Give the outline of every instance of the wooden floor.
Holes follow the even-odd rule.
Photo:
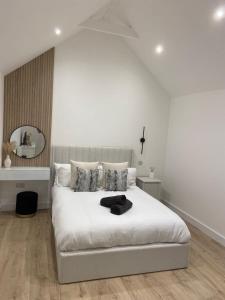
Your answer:
[[[119,299],[123,300],[132,299],[164,299],[168,300],[173,299],[185,300],[204,299],[225,299],[225,249],[193,227],[189,225],[192,235],[192,241],[190,257],[190,265],[188,269],[154,273],[101,280],[91,281],[83,283],[60,285],[57,283],[55,258],[52,243],[51,221],[47,211],[41,211],[34,218],[26,219],[21,219],[9,214],[0,214],[0,299],[3,300],[45,300],[52,299],[56,300],[93,299],[98,300]]]

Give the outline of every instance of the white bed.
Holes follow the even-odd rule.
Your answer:
[[[189,230],[181,218],[157,200],[135,186],[131,187],[124,193],[128,199],[133,202],[133,207],[123,215],[119,216],[111,214],[109,209],[99,205],[100,199],[103,197],[119,194],[119,192],[112,192],[100,191],[92,193],[75,193],[71,188],[59,187],[54,186],[52,193],[53,197],[52,216],[57,251],[59,282],[66,282],[77,281],[98,278],[146,272],[141,268],[139,272],[138,264],[141,262],[136,261],[136,271],[123,272],[124,268],[120,271],[121,265],[125,262],[128,267],[132,266],[133,259],[137,259],[137,252],[138,250],[147,272],[183,267],[187,266],[187,251],[190,238]],[[144,250],[148,257],[148,251],[153,249],[155,250],[157,255],[154,260],[157,264],[156,269],[149,269],[148,266],[149,259],[145,262],[144,256],[140,253]],[[170,253],[171,249],[175,250],[176,245],[181,252],[180,256],[179,250],[174,257],[170,257]],[[164,250],[165,261],[170,264],[165,266],[163,261],[158,255],[162,255],[159,249]],[[95,268],[93,268],[93,260],[89,261],[94,254]],[[102,265],[101,257],[106,256],[104,264]],[[111,264],[107,266],[107,274],[104,267],[106,262]],[[75,265],[73,263],[74,258],[78,259]],[[158,264],[163,262],[161,269]],[[65,260],[69,261],[65,267]],[[118,257],[114,257],[116,252]],[[110,263],[113,257],[113,263]],[[73,277],[75,272],[76,278]],[[97,258],[100,259],[98,263]],[[117,267],[115,270],[115,263]]]
[[[58,275],[59,283],[65,283],[142,273],[173,269],[184,268],[188,266],[188,255],[190,236],[189,230],[181,218],[157,200],[135,186],[131,187],[124,193],[128,199],[133,202],[133,206],[128,212],[119,216],[111,214],[109,209],[99,205],[100,198],[122,193],[120,192],[107,192],[103,190],[91,193],[82,192],[78,193],[67,187],[60,187],[54,186],[52,190],[52,220],[55,238]],[[103,161],[102,155],[107,155],[107,161],[126,161],[131,152],[124,150],[98,150],[94,149],[95,157],[99,155],[98,161]],[[60,162],[65,155],[65,149],[59,150]],[[71,156],[71,148],[66,155]],[[85,151],[87,152],[94,154],[91,150]]]
[[[55,234],[57,248],[63,252],[115,247],[120,246],[133,246],[157,243],[188,243],[190,238],[190,234],[188,229],[183,220],[167,207],[146,193],[136,186],[129,187],[125,193],[117,192],[100,191],[94,192],[74,192],[71,188],[53,186],[53,197],[52,218]],[[109,196],[117,195],[120,194],[125,194],[127,198],[133,202],[133,208],[121,216],[111,214],[110,209],[99,205],[100,199]]]

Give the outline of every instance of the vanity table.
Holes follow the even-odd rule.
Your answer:
[[[15,210],[16,200],[16,196],[19,192],[28,190],[37,192],[39,196],[39,203],[38,208],[49,208],[50,174],[50,167],[12,167],[10,168],[0,168],[0,211],[8,211]]]
[[[37,166],[31,167],[13,167],[9,168],[0,168],[0,211],[6,211],[15,210],[17,195],[29,191],[38,194],[38,209],[45,209],[49,207],[50,199],[50,167],[41,167]],[[44,133],[37,127],[27,124],[23,125],[18,127],[13,130],[10,136],[9,141],[13,147],[11,158],[13,158],[12,164],[14,165],[18,164],[25,165],[25,160],[30,160],[30,165],[36,165],[37,162],[31,160],[43,154],[46,144],[46,139]],[[6,155],[11,153],[6,151]],[[43,162],[46,164],[48,161]]]
[[[32,181],[41,180],[45,181],[45,180],[49,181],[50,179],[50,168],[48,167],[12,167],[10,168],[0,168],[0,181]]]

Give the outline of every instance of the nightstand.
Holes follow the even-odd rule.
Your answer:
[[[161,185],[162,181],[158,179],[150,179],[152,178],[145,176],[147,177],[137,177],[137,186],[155,198],[159,200],[160,200],[161,189]]]

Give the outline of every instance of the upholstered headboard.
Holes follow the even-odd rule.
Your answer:
[[[51,146],[51,182],[52,186],[54,183],[55,171],[53,165],[55,163],[70,163],[70,160],[80,161],[84,161],[114,162],[128,162],[128,166],[133,166],[133,150],[128,148],[106,147],[83,147],[55,146]]]
[[[59,163],[69,163],[71,159],[77,161],[84,161],[115,162],[123,162],[127,161],[131,167],[133,163],[133,150],[128,148],[100,147],[79,147],[57,146],[52,146],[51,153],[51,166],[54,162]]]

